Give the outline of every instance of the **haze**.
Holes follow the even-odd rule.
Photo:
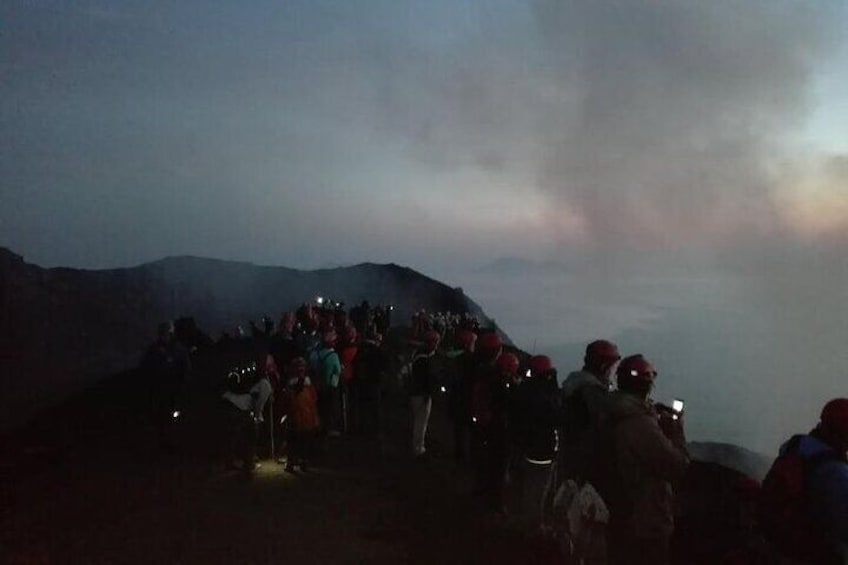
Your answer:
[[[785,350],[827,340],[845,342],[846,235],[848,231],[848,102],[848,9],[842,2],[778,0],[711,2],[648,1],[334,2],[83,2],[10,0],[0,6],[0,243],[42,266],[115,267],[186,254],[307,268],[369,261],[402,263],[459,285],[486,307],[486,280],[475,286],[467,271],[501,256],[562,261],[590,288],[635,275],[691,281],[732,280],[744,286],[745,306],[797,330],[767,343]],[[804,367],[819,364],[811,406],[843,383],[844,356],[833,361],[801,356]],[[676,291],[654,303],[635,292],[605,315],[616,321],[679,301]],[[513,288],[522,312],[539,307],[538,280]],[[576,321],[556,343],[579,343]],[[703,290],[695,283],[680,287],[695,298]],[[765,370],[750,377],[761,386],[769,376]],[[609,331],[625,331],[633,325],[614,323]],[[815,322],[824,307],[827,323]]]

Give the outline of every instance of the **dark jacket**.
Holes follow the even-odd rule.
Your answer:
[[[664,433],[660,427],[656,410],[650,403],[636,396],[619,392],[610,394],[608,418],[603,429],[603,438],[611,452],[611,459],[606,464],[621,493],[628,500],[626,509],[618,511],[611,506],[612,519],[630,538],[641,539],[669,538],[674,528],[672,483],[682,479],[689,464],[689,458],[682,433],[672,441]]]
[[[526,458],[535,461],[552,461],[556,453],[556,428],[558,423],[560,398],[559,392],[555,378],[532,377],[523,380],[516,393],[516,436]]]
[[[437,386],[437,365],[435,357],[435,351],[430,353],[418,353],[414,355],[411,368],[409,392],[411,396],[429,396],[433,394]]]

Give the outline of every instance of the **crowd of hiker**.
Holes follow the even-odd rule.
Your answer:
[[[581,367],[560,380],[550,356],[529,355],[505,343],[496,328],[483,328],[477,319],[466,314],[415,312],[396,349],[383,343],[391,328],[392,305],[371,307],[367,301],[347,311],[342,303],[321,298],[282,315],[278,323],[264,318],[259,326],[250,322],[250,338],[261,344],[247,361],[231,367],[222,396],[229,423],[227,456],[235,467],[248,472],[256,467],[257,429],[263,423],[270,429],[273,456],[275,437],[286,445],[278,460],[290,472],[304,472],[319,459],[326,438],[381,434],[385,379],[397,379],[408,393],[410,421],[409,456],[422,461],[431,457],[429,426],[434,402],[444,402],[450,420],[454,463],[469,470],[482,510],[497,520],[520,518],[529,530],[556,541],[563,563],[671,563],[676,509],[675,488],[684,478],[690,465],[684,430],[685,411],[677,399],[668,406],[651,399],[659,371],[643,354],[621,355],[616,344],[602,338],[587,344]],[[819,424],[809,434],[794,436],[784,445],[762,485],[752,479],[744,484],[756,492],[757,543],[742,545],[724,557],[730,563],[846,563],[848,537],[848,399],[834,399],[824,407]],[[173,323],[160,326],[159,337],[146,356],[146,366],[155,375],[153,407],[162,439],[178,419],[190,362],[188,339],[177,340]],[[238,328],[236,336],[222,335],[222,341],[245,339],[247,334]]]

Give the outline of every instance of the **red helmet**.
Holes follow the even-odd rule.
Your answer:
[[[848,398],[839,398],[828,401],[821,413],[821,421],[824,428],[838,436],[848,441]]]
[[[477,335],[473,332],[469,330],[462,330],[456,335],[456,339],[457,343],[461,345],[465,349],[470,349],[477,339]]]
[[[505,373],[511,376],[516,374],[520,365],[518,357],[511,353],[503,353],[498,358],[496,362],[496,367],[500,372]]]
[[[585,353],[585,361],[616,361],[621,359],[617,346],[612,342],[605,340],[596,340],[587,345]]]
[[[477,344],[477,349],[487,351],[493,351],[501,348],[503,344],[501,339],[496,332],[491,332],[480,335]]]
[[[424,342],[428,344],[435,344],[439,342],[442,336],[436,330],[431,330],[424,334]]]
[[[351,326],[345,329],[345,334],[346,340],[350,343],[355,342],[357,337],[357,331],[355,327]]]
[[[531,375],[542,375],[550,372],[554,368],[551,360],[548,356],[542,355],[531,357],[530,364]]]
[[[657,372],[654,366],[640,354],[637,354],[624,358],[618,366],[616,373],[618,381],[639,382],[653,382],[657,375]]]

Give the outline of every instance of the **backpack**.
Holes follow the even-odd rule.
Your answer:
[[[595,432],[595,445],[590,457],[590,461],[587,467],[587,478],[605,503],[610,515],[609,522],[610,528],[614,530],[620,529],[633,512],[634,504],[632,497],[619,472],[616,438],[616,431],[620,425],[639,414],[635,414],[605,421]]]
[[[320,347],[317,347],[310,350],[308,357],[308,363],[310,374],[319,388],[321,388],[326,384],[324,381],[324,364],[326,360],[333,352],[332,350],[327,350],[322,356]]]
[[[761,527],[766,538],[785,554],[798,558],[811,560],[816,563],[827,562],[828,546],[810,510],[807,491],[809,479],[817,467],[828,461],[840,459],[835,452],[828,450],[806,459],[801,457],[797,449],[804,435],[795,435],[789,441],[783,454],[779,455],[772,465],[763,482],[758,508],[758,515]]]
[[[568,444],[577,441],[583,433],[590,429],[592,425],[591,416],[583,394],[585,387],[590,385],[584,385],[579,388],[569,395],[564,397],[562,401],[561,424],[563,443]]]

